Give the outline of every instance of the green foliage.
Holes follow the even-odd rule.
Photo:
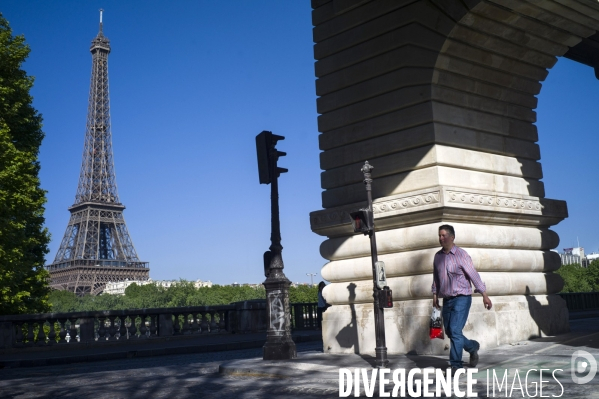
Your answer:
[[[586,270],[586,277],[588,280],[591,286],[591,291],[599,291],[599,260],[594,260],[596,261],[591,262]]]
[[[40,167],[37,158],[43,137],[41,116],[32,106],[32,98],[29,92],[33,85],[33,77],[28,76],[21,68],[30,51],[23,36],[13,36],[7,20],[0,13],[0,314],[38,313],[49,310],[48,296],[49,290],[47,282],[48,274],[43,267],[48,250],[49,236],[47,229],[43,227],[44,217],[45,191],[41,189],[38,175]]]
[[[563,265],[556,273],[560,275],[564,280],[565,284],[561,292],[567,293],[570,292],[584,292],[599,291],[599,260],[594,260],[586,269],[579,264],[575,264]]]
[[[290,287],[289,295],[291,303],[313,303],[318,301],[318,285],[311,286],[305,285],[301,285],[296,287]]]
[[[52,290],[49,295],[49,301],[52,305],[52,312],[59,313],[72,312],[80,310],[80,304],[81,300],[73,292],[61,290]]]
[[[183,280],[167,288],[154,284],[141,285],[133,284],[126,288],[125,295],[117,295],[103,294],[95,297],[89,296],[78,298],[74,293],[66,291],[53,291],[50,295],[50,301],[54,312],[62,312],[154,308],[193,306],[225,305],[235,302],[256,299],[264,299],[266,294],[263,286],[254,287],[246,286],[226,286],[214,285],[210,287],[204,287],[196,288],[192,282]],[[290,303],[305,302],[317,302],[317,287],[300,286],[298,287],[290,287]]]
[[[157,308],[166,303],[166,290],[162,287],[158,286],[155,284],[141,285],[133,284],[126,288],[124,297],[126,300],[129,308]]]

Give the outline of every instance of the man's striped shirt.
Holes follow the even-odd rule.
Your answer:
[[[454,245],[447,255],[442,249],[435,254],[434,263],[432,293],[437,295],[441,298],[445,298],[460,295],[472,295],[471,283],[475,286],[475,292],[482,293],[486,291],[486,287],[479,274],[475,269],[470,256],[466,251]]]

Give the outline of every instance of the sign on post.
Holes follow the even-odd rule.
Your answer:
[[[385,265],[383,261],[377,261],[376,263],[375,261],[376,273],[376,280],[377,286],[379,289],[383,289],[387,284]]]

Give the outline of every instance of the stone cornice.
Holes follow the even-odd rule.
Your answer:
[[[376,219],[377,215],[383,215],[401,210],[417,208],[429,205],[437,204],[440,202],[441,192],[439,189],[434,191],[426,192],[417,195],[401,196],[389,200],[375,201],[373,203],[373,209]]]
[[[535,211],[539,212],[543,209],[539,197],[527,197],[529,198],[507,196],[503,195],[487,194],[461,190],[446,189],[445,193],[447,194],[446,203],[449,204],[463,204],[467,205],[489,207],[513,210],[519,209],[521,210],[534,212]]]
[[[523,196],[477,190],[438,186],[431,188],[374,200],[373,208],[377,229],[386,229],[434,221],[449,220],[465,222],[530,226],[552,226],[567,217],[567,207],[564,201],[545,199],[537,197]],[[349,213],[367,206],[365,202],[312,212],[310,215],[311,229],[318,234],[329,236],[347,235],[352,233]]]

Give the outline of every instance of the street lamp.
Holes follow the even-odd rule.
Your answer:
[[[315,276],[319,273],[306,273],[307,276],[310,276],[311,280],[311,286],[315,285],[313,283],[313,276]]]
[[[368,207],[355,212],[351,212],[350,215],[355,232],[360,232],[370,237],[372,263],[374,310],[376,345],[375,351],[376,355],[375,363],[378,368],[386,368],[388,364],[384,320],[384,308],[389,308],[393,306],[392,296],[392,292],[387,285],[385,267],[384,263],[378,261],[374,223],[371,186],[372,181],[371,173],[372,167],[367,160],[361,170],[364,175],[364,182],[366,187],[367,195]]]

